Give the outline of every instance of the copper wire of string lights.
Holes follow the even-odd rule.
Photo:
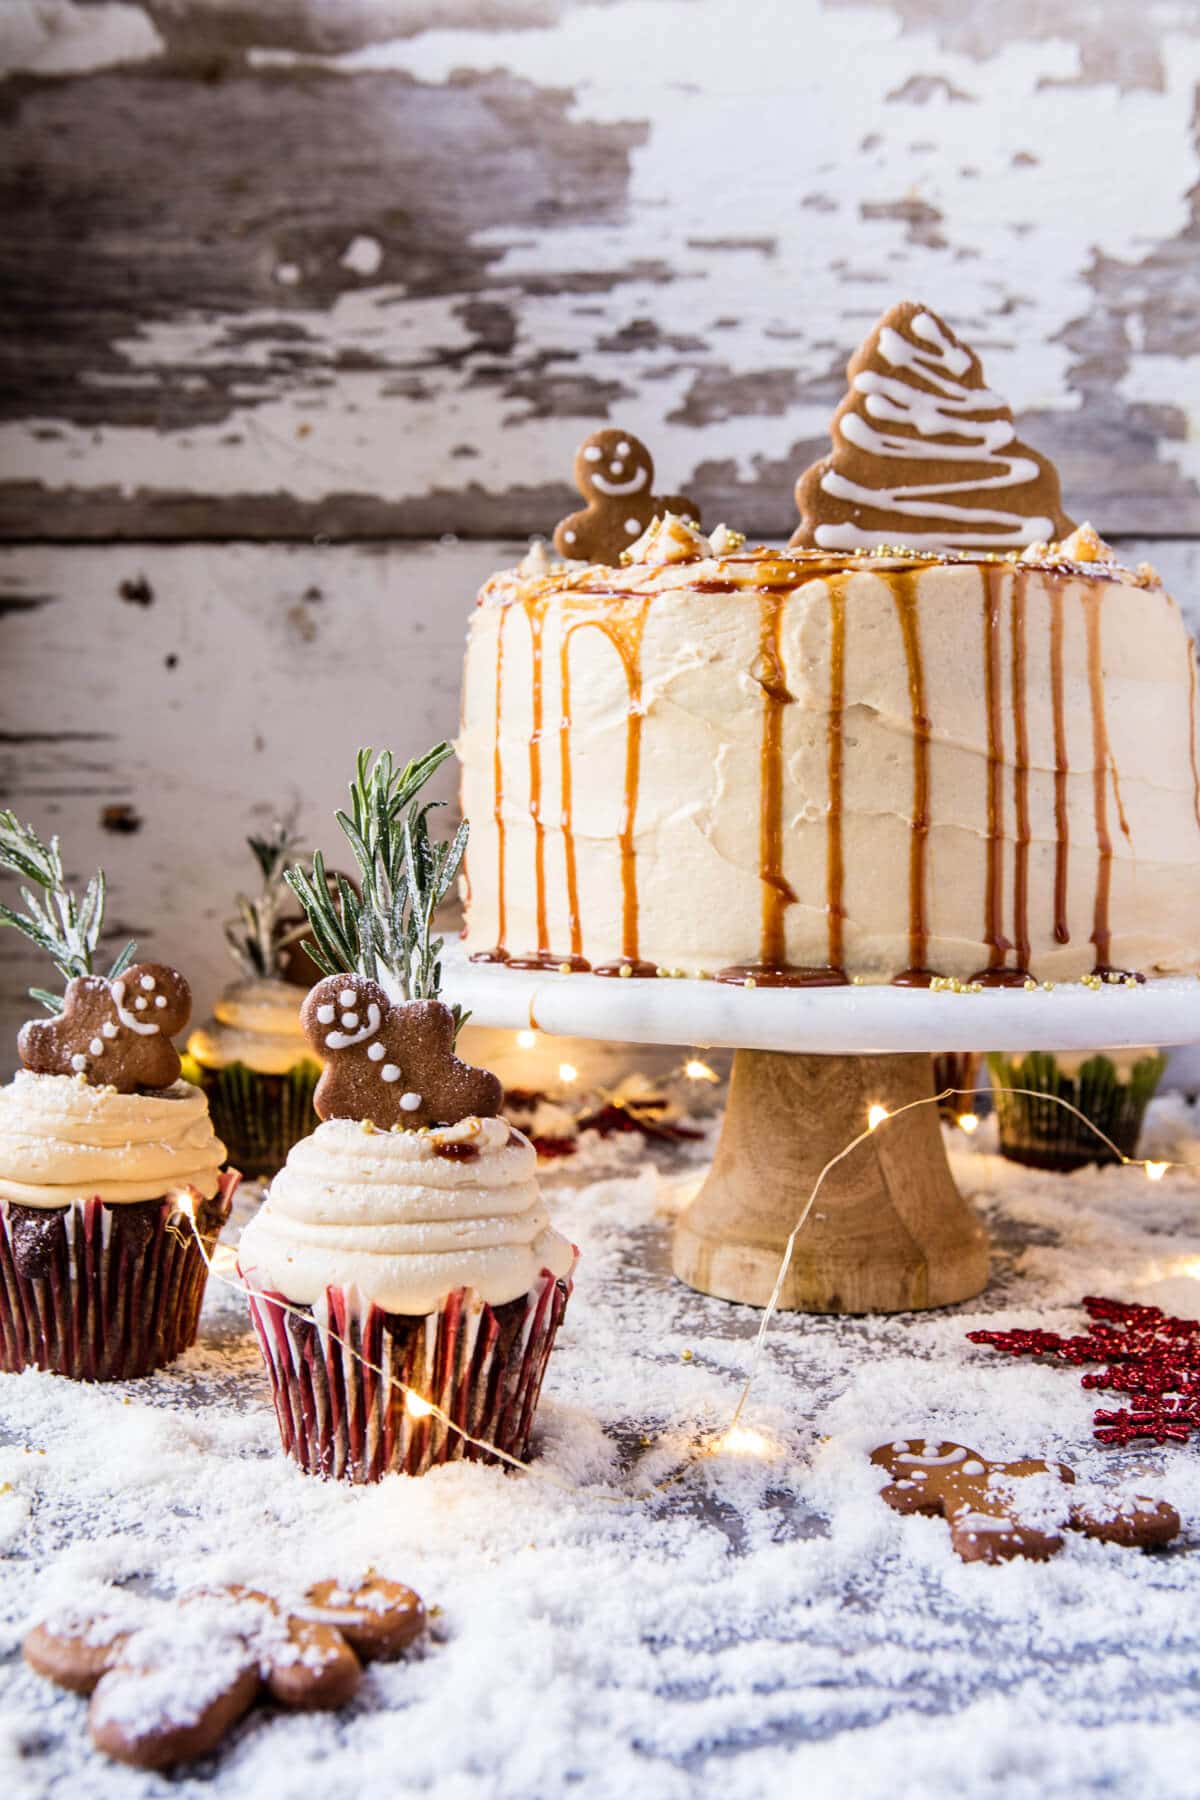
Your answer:
[[[741,1423],[799,1236],[828,1175],[875,1133],[905,1113],[949,1099],[985,1093],[986,1088],[947,1088],[889,1111],[874,1105],[867,1126],[827,1162],[817,1176],[785,1244],[775,1282],[754,1339],[747,1374],[726,1428],[695,1443],[674,1471],[657,1483],[633,1491],[614,1493],[563,1478],[545,1464],[534,1465],[508,1453],[487,1440],[475,1438],[434,1403],[367,1358],[332,1331],[325,1334],[370,1372],[403,1394],[407,1410],[415,1417],[433,1416],[471,1446],[524,1473],[535,1473],[562,1491],[575,1494],[586,1492],[592,1497],[619,1504],[649,1501],[680,1481],[693,1465],[720,1453],[770,1455],[775,1447],[770,1439]],[[1108,1148],[1123,1167],[1141,1167],[1150,1180],[1159,1180],[1169,1168],[1178,1168],[1200,1173],[1200,1163],[1129,1157],[1072,1103],[1058,1096],[1012,1087],[1008,1092],[1052,1102],[1072,1114]],[[230,1277],[216,1262],[201,1238],[190,1193],[180,1191],[174,1198],[190,1224],[211,1278],[238,1293],[252,1293],[247,1283]],[[309,1319],[308,1310],[272,1296],[269,1302],[294,1317]],[[234,1250],[217,1247],[223,1262],[237,1266]]]

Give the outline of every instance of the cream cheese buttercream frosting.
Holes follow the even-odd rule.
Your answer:
[[[144,1201],[190,1186],[208,1200],[217,1193],[225,1148],[213,1131],[204,1094],[182,1079],[162,1091],[127,1094],[89,1084],[81,1077],[20,1072],[0,1092],[0,1199],[35,1208],[60,1208],[78,1199],[95,1197],[110,1204]]]
[[[252,978],[229,985],[214,1005],[214,1018],[192,1032],[187,1044],[189,1054],[205,1068],[220,1069],[236,1062],[262,1074],[284,1074],[304,1061],[318,1061],[301,1027],[299,1013],[304,992],[289,982],[264,978]]]
[[[530,1142],[501,1119],[470,1117],[453,1126],[418,1132],[368,1130],[359,1122],[333,1118],[292,1148],[261,1209],[247,1227],[239,1245],[239,1267],[250,1286],[303,1304],[318,1300],[329,1286],[353,1290],[387,1312],[411,1315],[428,1314],[458,1288],[473,1289],[484,1302],[494,1307],[529,1293],[543,1269],[565,1279],[576,1260],[570,1243],[551,1227],[536,1179],[536,1154]]]
[[[1200,966],[1200,747],[1195,657],[1179,609],[1150,572],[1080,559],[1086,547],[1036,547],[1019,561],[1002,557],[741,550],[722,555],[678,521],[661,521],[618,567],[556,565],[544,574],[500,573],[485,586],[469,629],[460,742],[462,812],[472,821],[466,929],[473,954],[612,972],[888,981],[907,974],[1004,981],[1078,978],[1098,968],[1175,973]]]

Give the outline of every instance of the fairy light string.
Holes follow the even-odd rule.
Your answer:
[[[434,1402],[361,1353],[357,1347],[326,1327],[322,1335],[388,1386],[399,1391],[411,1418],[432,1417],[471,1447],[524,1474],[534,1474],[562,1492],[619,1504],[647,1503],[686,1477],[694,1466],[722,1452],[766,1458],[776,1453],[775,1440],[742,1423],[799,1238],[827,1178],[877,1132],[898,1118],[922,1108],[986,1093],[988,1089],[948,1087],[890,1110],[873,1103],[866,1127],[825,1163],[815,1179],[785,1243],[776,1277],[753,1341],[748,1369],[726,1428],[705,1435],[691,1445],[676,1468],[656,1483],[634,1490],[615,1492],[564,1478],[544,1462],[534,1464],[512,1455],[487,1439],[475,1437]],[[233,1248],[218,1245],[211,1254],[199,1230],[192,1193],[178,1190],[172,1197],[189,1224],[211,1279],[235,1293],[255,1296],[307,1324],[312,1323],[312,1312],[281,1297],[263,1295],[225,1271],[237,1263]],[[1059,1096],[1017,1087],[1005,1091],[1053,1103],[1071,1114],[1105,1145],[1120,1166],[1142,1168],[1150,1181],[1160,1181],[1169,1169],[1178,1169],[1200,1174],[1200,1162],[1130,1157],[1075,1105]],[[662,1439],[644,1444],[646,1449],[667,1447]],[[979,1123],[976,1114],[961,1115]]]

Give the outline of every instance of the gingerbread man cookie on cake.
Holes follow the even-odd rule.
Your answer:
[[[575,483],[587,503],[586,508],[563,519],[554,532],[554,543],[560,554],[569,559],[613,566],[656,518],[671,512],[698,526],[700,513],[692,500],[680,495],[657,496],[653,493],[654,463],[646,446],[632,434],[610,427],[588,436],[576,453],[573,472]]]

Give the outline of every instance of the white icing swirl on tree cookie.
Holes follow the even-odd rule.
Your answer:
[[[796,495],[804,519],[791,542],[836,551],[899,543],[914,549],[1018,549],[1040,539],[1062,538],[1073,526],[1061,509],[1056,470],[1018,438],[1009,405],[985,383],[980,361],[935,314],[910,302],[887,312],[848,366],[850,390],[833,420],[833,453],[802,475]]]

